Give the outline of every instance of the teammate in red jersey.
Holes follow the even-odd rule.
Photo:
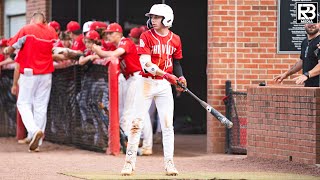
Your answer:
[[[81,28],[78,22],[72,21],[71,21],[67,24],[67,28],[66,32],[70,34],[70,37],[73,39],[73,43],[71,49],[74,50],[84,52],[85,48],[86,49],[83,39],[84,37],[82,33]]]
[[[142,33],[143,32],[142,29],[138,28],[139,27],[135,27],[131,29],[129,34],[128,35],[131,40],[137,45],[137,49],[139,46],[139,40],[140,36]]]
[[[30,24],[29,24],[21,28],[17,34],[9,40],[8,47],[3,51],[7,54],[12,54],[16,49],[20,49],[16,58],[15,59],[18,64],[17,64],[14,76],[14,82],[13,86],[17,86],[17,81],[20,75],[19,86],[19,92],[17,100],[17,106],[21,114],[22,120],[28,132],[28,136],[31,141],[29,145],[29,151],[37,151],[38,147],[41,145],[46,125],[47,115],[47,108],[49,100],[52,82],[52,72],[54,71],[52,54],[53,42],[58,38],[56,33],[53,28],[49,27],[46,23],[45,15],[39,11],[33,14]]]
[[[139,108],[143,106],[143,101],[141,101],[142,97],[143,85],[143,80],[140,74],[142,69],[139,61],[139,57],[137,53],[136,45],[128,38],[123,37],[122,31],[122,27],[116,23],[111,23],[106,30],[107,36],[109,41],[114,44],[117,45],[117,49],[113,51],[104,51],[98,46],[93,45],[93,51],[97,53],[101,57],[108,57],[113,56],[119,58],[121,66],[122,72],[125,76],[127,80],[124,82],[126,88],[123,89],[124,103],[123,113],[120,113],[120,127],[124,130],[126,135],[129,135],[129,142],[130,140],[130,134],[134,131],[129,132],[129,126],[130,128],[132,123],[134,125],[139,122],[145,117],[146,113],[142,114],[143,112]],[[136,145],[128,143],[127,151],[137,154],[137,147],[134,151],[132,148]],[[134,158],[137,156],[131,156]]]

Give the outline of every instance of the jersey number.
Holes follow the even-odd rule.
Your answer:
[[[172,66],[172,58],[170,58],[168,57],[165,62],[165,68],[163,69],[167,69]]]

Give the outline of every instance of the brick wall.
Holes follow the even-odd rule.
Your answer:
[[[0,37],[3,37],[4,35],[4,0],[0,0]]]
[[[244,91],[248,85],[256,84],[263,80],[270,84],[274,75],[282,73],[300,57],[297,55],[277,54],[276,44],[277,28],[277,0],[236,0],[238,6],[235,6],[235,0],[208,0],[208,94],[208,102],[214,106],[215,108],[224,112],[224,105],[221,100],[225,93],[224,89],[224,84],[227,79],[232,81],[233,89]],[[225,129],[216,122],[211,115],[207,115],[207,148],[208,152],[224,152],[225,134]]]
[[[40,11],[44,12],[48,21],[50,20],[50,8],[51,10],[50,4],[50,0],[27,0],[27,6],[26,10],[27,12],[26,16],[27,18],[27,22],[29,22],[33,13],[36,11]]]
[[[320,164],[320,88],[283,87],[250,87],[248,90],[248,114],[247,112],[248,122],[247,130],[248,136],[248,144],[247,151],[248,157],[258,157],[274,159],[289,160],[292,156],[292,161],[310,164]]]

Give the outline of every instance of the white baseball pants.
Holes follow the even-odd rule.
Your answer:
[[[128,138],[128,146],[126,156],[126,161],[130,162],[135,165],[137,151],[141,133],[144,124],[145,118],[149,109],[153,99],[154,99],[159,115],[160,122],[162,130],[163,139],[164,159],[173,159],[174,147],[174,141],[173,118],[173,112],[174,108],[172,91],[171,86],[169,82],[165,80],[160,80],[148,78],[140,77],[141,81],[134,86],[135,92],[135,100],[140,102],[132,106],[136,113],[140,114],[135,114],[134,118],[133,118]],[[129,91],[133,88],[128,87]]]
[[[118,78],[119,96],[119,112],[120,126],[127,136],[128,127],[123,115],[124,113],[124,108],[126,100],[127,88],[127,81],[122,73],[121,72]]]
[[[36,75],[27,76],[23,74],[20,74],[19,83],[19,92],[17,102],[17,106],[22,118],[22,120],[27,130],[29,139],[32,139],[33,135],[39,130],[45,131],[46,124],[47,120],[47,108],[50,96],[51,87],[52,83],[52,74]],[[41,145],[42,141],[38,144]]]

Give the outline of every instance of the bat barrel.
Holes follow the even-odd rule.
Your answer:
[[[219,112],[213,108],[208,104],[199,98],[194,94],[186,87],[178,81],[177,82],[178,86],[179,86],[184,89],[185,93],[186,92],[198,101],[205,109],[215,117],[224,125],[228,128],[232,128],[233,124],[233,123]]]

